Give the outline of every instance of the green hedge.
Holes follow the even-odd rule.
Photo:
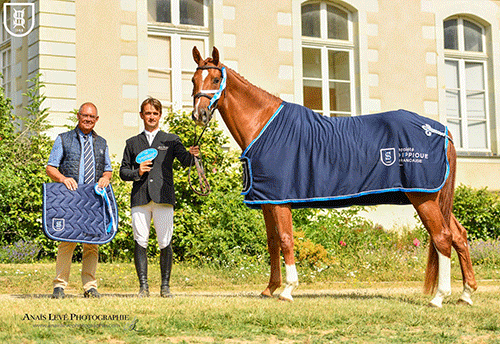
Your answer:
[[[45,172],[45,166],[53,143],[43,132],[49,127],[46,123],[47,110],[39,110],[41,103],[46,97],[38,95],[43,87],[36,77],[28,82],[34,85],[25,95],[30,99],[29,104],[26,108],[27,116],[20,118],[16,117],[13,113],[10,99],[4,97],[4,89],[0,89],[0,166],[3,166],[0,170],[0,242],[2,246],[31,241],[36,242],[42,249],[43,254],[50,254],[54,252],[56,244],[46,239],[41,230],[42,190],[42,183],[50,181]]]
[[[500,236],[500,197],[495,193],[488,191],[487,188],[476,189],[463,185],[456,187],[455,194],[454,207],[453,211],[456,217],[467,230],[469,239],[481,239],[485,240],[489,238],[497,240]]]
[[[220,265],[236,264],[246,259],[268,259],[264,220],[261,212],[248,209],[242,202],[240,164],[236,155],[223,149],[227,144],[227,139],[214,120],[202,138],[201,147],[206,172],[213,191],[208,197],[197,196],[188,187],[188,170],[174,162],[177,204],[175,212],[173,245],[176,259],[210,263]],[[0,217],[0,261],[13,261],[16,252],[21,252],[26,262],[40,257],[55,258],[57,242],[47,239],[41,230],[42,194],[42,184],[50,181],[44,171],[53,142],[43,133],[49,127],[46,122],[47,110],[39,110],[44,97],[40,92],[43,86],[33,78],[34,87],[25,95],[30,99],[26,118],[15,118],[11,104],[0,89]],[[422,230],[410,231],[403,237],[387,233],[357,215],[361,208],[354,207],[349,209],[322,211],[309,209],[293,210],[297,258],[304,264],[315,266],[325,266],[331,263],[333,257],[339,258],[344,254],[356,254],[385,247],[395,247],[411,246],[414,240],[425,243],[428,235]],[[467,229],[471,239],[497,239],[500,234],[500,203],[499,196],[484,189],[477,190],[461,185],[456,190],[454,213]],[[118,175],[119,163],[115,162],[113,166],[114,170],[113,185],[119,209],[119,231],[113,241],[100,247],[100,261],[132,260],[134,246],[130,216],[130,192],[132,183],[121,181]],[[194,126],[189,114],[165,113],[164,125],[179,136],[187,148],[193,142]],[[149,255],[153,257],[159,254],[153,227],[150,236]],[[77,245],[76,260],[81,254],[81,245]],[[192,177],[197,178],[194,171]]]

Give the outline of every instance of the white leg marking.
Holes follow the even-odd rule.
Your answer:
[[[298,276],[295,264],[291,265],[285,265],[286,269],[286,283],[285,288],[279,297],[280,299],[288,301],[293,301],[293,298],[291,294],[294,289],[298,286]]]
[[[472,302],[471,296],[474,291],[467,283],[465,283],[463,292],[460,298],[459,299],[459,303],[465,303],[471,306],[473,305],[473,300]]]
[[[439,262],[438,271],[438,286],[436,294],[430,302],[430,306],[441,308],[443,299],[451,294],[451,259],[445,256],[438,251],[438,264]]]

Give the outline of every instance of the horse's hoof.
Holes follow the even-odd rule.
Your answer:
[[[473,301],[470,298],[468,299],[461,297],[463,298],[461,298],[457,301],[457,305],[462,305],[471,306],[473,305]]]
[[[463,304],[471,306],[473,305],[473,302],[471,298],[472,295],[475,290],[466,283],[464,286],[464,289],[462,294],[457,303],[458,304]]]
[[[436,303],[430,302],[429,302],[428,306],[434,308],[442,308],[442,303],[441,305]]]
[[[269,295],[264,292],[263,292],[260,294],[260,298],[266,298],[264,299],[272,298],[272,295]]]
[[[434,299],[430,301],[428,305],[431,307],[436,308],[442,308],[442,299],[436,298],[434,298]]]
[[[293,302],[293,297],[291,295],[288,297],[281,295],[279,295],[279,300],[282,301],[289,302]]]
[[[274,290],[272,291],[269,289],[271,288],[267,288],[261,293],[261,297],[266,298],[270,298],[274,295],[272,295]]]

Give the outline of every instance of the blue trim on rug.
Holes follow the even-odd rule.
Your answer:
[[[269,125],[275,118],[284,106],[284,102],[282,102],[279,107],[265,125],[258,135],[247,147],[242,154],[240,158],[240,159],[244,157],[248,151],[252,146],[262,135],[265,131]]]
[[[284,106],[284,102],[283,101],[275,112],[262,129],[258,135],[247,147],[239,158],[241,160],[245,159],[247,161],[250,181],[250,185],[248,189],[244,192],[239,193],[242,195],[246,195],[249,193],[253,186],[253,177],[251,165],[251,159],[244,155],[246,155],[246,154],[252,146],[262,135],[270,124],[276,117],[280,112]]]
[[[394,192],[410,192],[433,193],[437,192],[443,188],[450,174],[450,165],[447,154],[449,135],[448,129],[446,126],[445,135],[442,135],[445,141],[444,146],[446,161],[446,170],[443,182],[439,187],[433,189],[411,188],[393,188],[389,189],[373,190],[350,195],[302,199],[267,200],[251,201],[243,200],[244,203],[250,205],[273,204],[301,203],[312,202],[324,202],[357,198],[369,195],[373,195]],[[253,179],[250,159],[244,155],[255,141],[258,139],[270,123],[280,111],[283,105],[281,105],[273,116],[268,122],[256,139],[252,141],[240,158],[248,160],[248,165],[251,185],[245,193],[242,192],[241,195],[245,195],[248,194],[252,187]]]
[[[242,157],[244,156],[240,157],[240,160],[246,160],[248,165],[248,171],[249,175],[248,176],[250,180],[250,184],[247,190],[240,193],[242,195],[247,195],[250,191],[252,189],[253,183],[253,177],[251,165],[251,160],[247,157]],[[243,173],[245,173],[244,170]]]

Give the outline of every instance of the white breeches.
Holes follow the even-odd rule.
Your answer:
[[[151,220],[152,218],[153,220],[156,231],[159,248],[162,249],[168,246],[171,242],[173,231],[173,220],[174,210],[172,205],[164,204],[158,204],[152,201],[146,205],[133,207],[131,210],[134,239],[140,246],[147,248],[150,230]]]

